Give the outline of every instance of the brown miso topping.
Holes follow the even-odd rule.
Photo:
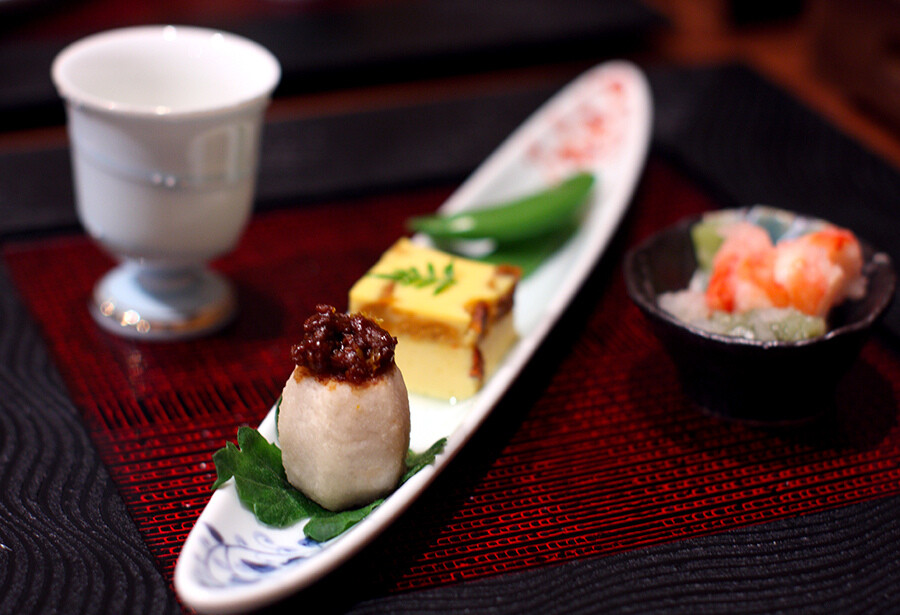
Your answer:
[[[397,340],[372,320],[361,315],[343,313],[328,305],[317,305],[315,313],[304,322],[302,340],[291,348],[291,357],[296,365],[307,370],[318,379],[334,379],[356,384],[362,384],[386,371],[393,363]]]

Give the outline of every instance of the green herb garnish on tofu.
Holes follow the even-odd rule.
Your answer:
[[[389,273],[371,273],[372,277],[394,281],[400,284],[420,288],[435,285],[433,294],[437,295],[456,283],[454,268],[452,260],[444,267],[441,277],[438,276],[435,266],[431,263],[427,263],[426,272],[422,273],[417,267],[413,266],[406,269],[398,269]]]

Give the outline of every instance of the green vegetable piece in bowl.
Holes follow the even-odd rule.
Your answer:
[[[713,222],[701,221],[691,227],[690,232],[691,237],[694,247],[694,251],[698,266],[702,271],[711,271],[713,260],[716,253],[723,243],[724,239],[719,233],[719,225]]]
[[[813,338],[822,335],[826,332],[825,318],[808,315],[792,308],[766,308],[754,310],[739,314],[734,314],[723,312],[714,312],[708,322],[695,324],[701,328],[717,333],[748,339],[764,341],[798,341]]]
[[[409,220],[408,225],[411,230],[424,233],[438,240],[448,240],[489,239],[501,244],[521,241],[545,235],[568,226],[584,204],[595,182],[593,174],[585,172],[579,172],[551,188],[508,202],[484,208],[447,215],[432,215],[416,217]]]
[[[796,341],[818,337],[824,335],[827,330],[826,322],[824,318],[808,315],[798,311],[792,311],[792,313],[778,321],[770,324],[776,339],[786,341]]]

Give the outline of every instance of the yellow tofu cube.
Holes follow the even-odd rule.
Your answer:
[[[352,288],[349,295],[349,311],[362,313],[379,320],[379,324],[398,339],[395,359],[410,392],[438,398],[462,400],[476,393],[495,370],[517,336],[513,324],[513,296],[521,273],[516,267],[486,264],[415,244],[403,237],[396,242]]]

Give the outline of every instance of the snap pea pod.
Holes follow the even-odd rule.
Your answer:
[[[567,226],[585,201],[594,183],[594,176],[587,172],[579,172],[551,188],[498,205],[447,215],[432,215],[416,217],[409,220],[408,225],[411,230],[424,233],[435,239],[489,239],[499,243],[517,242],[546,234]]]

